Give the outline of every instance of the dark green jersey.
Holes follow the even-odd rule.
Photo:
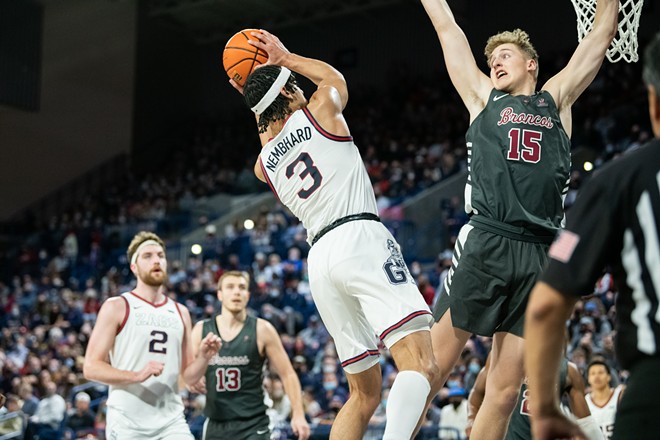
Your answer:
[[[529,396],[529,392],[526,379],[521,388],[517,405],[512,414],[509,424],[505,440],[532,440],[530,419]],[[567,390],[568,361],[564,358],[560,366],[559,383],[559,388],[558,390],[560,398]]]
[[[479,214],[498,221],[544,233],[553,233],[563,224],[563,202],[567,189],[570,170],[570,141],[561,123],[558,110],[552,97],[547,91],[541,91],[531,96],[514,96],[493,89],[486,106],[471,124],[466,135],[468,154],[468,176],[465,192],[465,206],[467,214]]]
[[[207,395],[205,413],[210,418],[219,422],[243,420],[249,419],[265,414],[266,408],[264,401],[263,378],[263,366],[265,358],[260,355],[257,343],[257,318],[248,316],[242,329],[234,339],[230,341],[223,340],[221,349],[209,362],[206,372]],[[206,335],[210,332],[220,336],[215,318],[204,321],[202,335]]]

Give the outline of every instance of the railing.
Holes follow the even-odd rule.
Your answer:
[[[0,440],[5,440],[19,438],[23,438],[23,434],[25,430],[26,424],[26,420],[24,414],[20,412],[12,412],[0,416],[0,424],[3,425],[7,422],[16,419],[20,420],[20,426],[18,430],[0,436]]]

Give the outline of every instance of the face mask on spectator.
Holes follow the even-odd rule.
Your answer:
[[[469,371],[473,373],[473,374],[477,374],[480,371],[481,367],[478,363],[470,363],[469,366]]]
[[[335,382],[324,382],[323,385],[324,389],[327,391],[335,390],[336,389],[338,384]]]

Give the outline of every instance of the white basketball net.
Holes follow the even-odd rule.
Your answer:
[[[608,60],[613,63],[622,59],[628,62],[638,62],[638,56],[637,51],[638,47],[637,34],[641,12],[644,0],[621,0],[620,4],[618,32],[606,53]],[[577,21],[578,41],[582,41],[584,37],[592,28],[596,10],[596,0],[571,0],[575,9],[577,16]]]

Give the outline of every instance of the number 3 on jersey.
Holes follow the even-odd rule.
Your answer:
[[[241,386],[241,373],[240,369],[233,367],[228,368],[216,368],[216,391],[220,392],[231,391],[236,391],[240,390]]]
[[[320,187],[322,180],[322,176],[318,169],[315,165],[310,155],[303,151],[296,159],[287,166],[286,171],[286,177],[290,179],[294,174],[296,166],[302,162],[305,166],[298,176],[303,181],[307,176],[311,176],[313,180],[312,185],[307,188],[301,189],[297,194],[301,199],[306,199],[315,191]]]

